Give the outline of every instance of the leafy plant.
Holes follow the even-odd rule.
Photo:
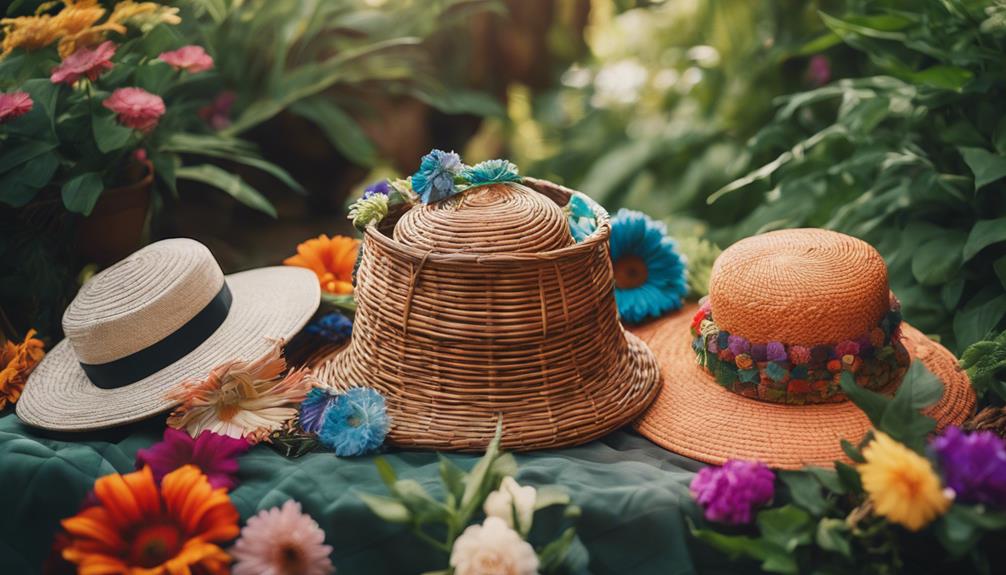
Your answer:
[[[502,426],[498,425],[496,435],[488,447],[485,454],[469,472],[465,472],[445,456],[440,455],[440,474],[445,498],[437,500],[415,480],[398,479],[393,468],[382,457],[376,460],[378,471],[391,496],[360,494],[361,498],[375,514],[386,522],[408,525],[415,536],[446,555],[450,554],[455,541],[472,522],[480,517],[487,498],[499,487],[504,478],[517,475],[517,463],[512,454],[501,452],[499,448]],[[547,543],[536,548],[542,573],[571,573],[585,570],[587,561],[586,550],[577,538],[575,527],[569,526]],[[563,517],[573,519],[579,516],[579,508],[571,504],[568,494],[552,485],[537,488],[533,508],[535,513],[550,507],[561,508]],[[449,569],[436,573],[451,573]]]
[[[182,161],[195,155],[247,165],[270,174],[294,190],[301,188],[283,169],[262,159],[253,145],[228,135],[213,133],[196,112],[211,99],[199,86],[213,81],[214,72],[189,73],[160,59],[163,54],[188,43],[174,28],[178,17],[158,4],[123,2],[108,14],[98,6],[103,18],[73,37],[60,16],[82,8],[71,2],[59,6],[49,22],[52,38],[46,47],[20,46],[16,36],[19,25],[28,25],[33,15],[15,19],[5,31],[5,46],[12,48],[0,63],[0,90],[27,93],[32,101],[30,112],[7,121],[0,129],[0,202],[17,208],[35,200],[43,190],[50,190],[68,211],[89,216],[105,189],[131,184],[143,177],[148,157],[164,190],[175,193],[177,179],[195,180],[224,191],[250,207],[275,216],[275,209],[260,193],[238,177],[212,164],[192,165]],[[106,41],[103,49],[115,52],[102,67],[62,79],[56,75],[57,67]],[[109,108],[122,89],[139,90],[153,117],[144,126]],[[88,43],[78,38],[69,50],[64,40],[87,34]],[[52,11],[54,3],[45,3],[39,10]],[[136,16],[130,7],[147,9]]]
[[[858,446],[844,441],[842,446],[853,465],[837,461],[834,470],[812,467],[794,471],[779,471],[777,477],[785,488],[776,493],[775,506],[759,511],[753,526],[726,532],[711,523],[700,527],[691,524],[692,532],[697,538],[734,557],[744,556],[759,561],[763,570],[776,573],[826,573],[833,574],[953,571],[993,572],[997,545],[1006,529],[1006,511],[981,504],[953,502],[942,516],[921,531],[913,532],[897,526],[877,512],[863,486],[858,465],[866,462],[861,450],[874,439],[872,432]],[[890,398],[857,386],[850,373],[843,374],[842,387],[851,399],[867,416],[874,427],[920,455],[932,456],[927,447],[927,437],[935,428],[935,421],[919,411],[940,400],[943,384],[919,362],[914,362],[894,397]],[[940,468],[934,456],[934,468]]]
[[[748,213],[730,233],[734,238],[781,227],[814,226],[837,229],[863,238],[875,245],[888,261],[892,288],[902,300],[906,317],[923,329],[938,334],[951,349],[961,350],[1003,327],[1006,311],[1006,116],[999,104],[1006,90],[1006,28],[1002,1],[929,0],[913,4],[894,0],[850,1],[843,17],[824,12],[819,16],[830,31],[804,48],[809,52],[841,42],[867,55],[876,74],[842,81],[780,99],[778,114],[750,142],[752,157],[775,157],[727,185],[708,199],[714,206],[743,190],[760,195],[764,202]]]

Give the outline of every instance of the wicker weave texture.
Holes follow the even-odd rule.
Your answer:
[[[393,424],[388,439],[394,444],[449,450],[481,450],[492,438],[498,417],[504,421],[503,445],[510,450],[522,450],[580,444],[630,422],[654,398],[660,374],[654,357],[638,339],[624,332],[617,319],[607,238],[610,231],[607,214],[597,207],[598,231],[582,243],[570,245],[568,228],[556,203],[568,201],[569,191],[546,182],[530,181],[539,192],[513,183],[464,193],[450,205],[415,207],[395,227],[396,240],[372,227],[365,232],[363,258],[357,275],[357,310],[351,345],[317,367],[319,380],[334,387],[372,386],[386,395]],[[522,224],[541,220],[539,227]]]
[[[876,326],[890,307],[889,292],[886,266],[880,254],[870,245],[858,239],[835,232],[817,229],[796,229],[765,233],[736,243],[722,253],[715,262],[710,281],[710,299],[716,324],[729,333],[743,336],[753,342],[779,341],[791,345],[832,344],[860,336]]]

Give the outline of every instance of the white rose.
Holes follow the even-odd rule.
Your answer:
[[[469,526],[455,541],[451,554],[450,563],[455,575],[538,575],[539,560],[532,546],[521,538],[521,536],[498,517],[487,517],[483,524]]]
[[[490,517],[497,517],[505,521],[508,526],[523,534],[527,534],[531,529],[536,498],[536,489],[532,486],[521,486],[510,476],[503,478],[499,489],[489,494],[485,501],[483,508],[486,515]],[[515,515],[517,519],[517,525],[513,525]]]

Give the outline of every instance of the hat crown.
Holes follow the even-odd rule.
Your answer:
[[[96,275],[83,286],[63,315],[63,329],[79,361],[88,364],[103,364],[125,357],[146,348],[173,333],[199,313],[219,293],[224,281],[223,273],[207,248],[195,240],[181,238],[160,241],[145,247]]]
[[[402,244],[421,249],[439,252],[493,253],[531,253],[544,252],[569,246],[574,243],[566,218],[556,203],[523,185],[514,183],[481,186],[436,203],[417,205],[401,217],[395,227],[393,237]]]
[[[891,307],[886,265],[880,255],[870,244],[844,234],[820,229],[793,229],[766,233],[739,241],[723,252],[715,262],[710,280],[710,303],[715,321],[721,330],[744,337],[753,342],[782,342],[787,344],[810,346],[854,339],[877,325]]]

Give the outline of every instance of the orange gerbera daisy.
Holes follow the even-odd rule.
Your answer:
[[[44,346],[42,341],[34,337],[36,330],[30,330],[21,344],[15,344],[9,341],[4,341],[0,346],[0,410],[4,409],[8,403],[13,404],[18,400],[23,389],[28,376],[45,354],[43,350]]]
[[[165,475],[159,489],[149,467],[126,475],[114,474],[97,479],[94,490],[99,504],[84,509],[75,516],[61,521],[71,540],[63,552],[64,559],[76,564],[81,575],[187,575],[193,572],[221,575],[228,573],[229,555],[218,545],[235,538],[239,532],[237,522],[239,517],[224,488],[213,489],[204,475],[195,466],[187,465]]]
[[[352,274],[360,244],[360,240],[345,236],[335,236],[331,238],[324,234],[297,245],[297,255],[285,259],[283,264],[311,269],[318,277],[322,289],[332,294],[349,294],[353,293]]]

